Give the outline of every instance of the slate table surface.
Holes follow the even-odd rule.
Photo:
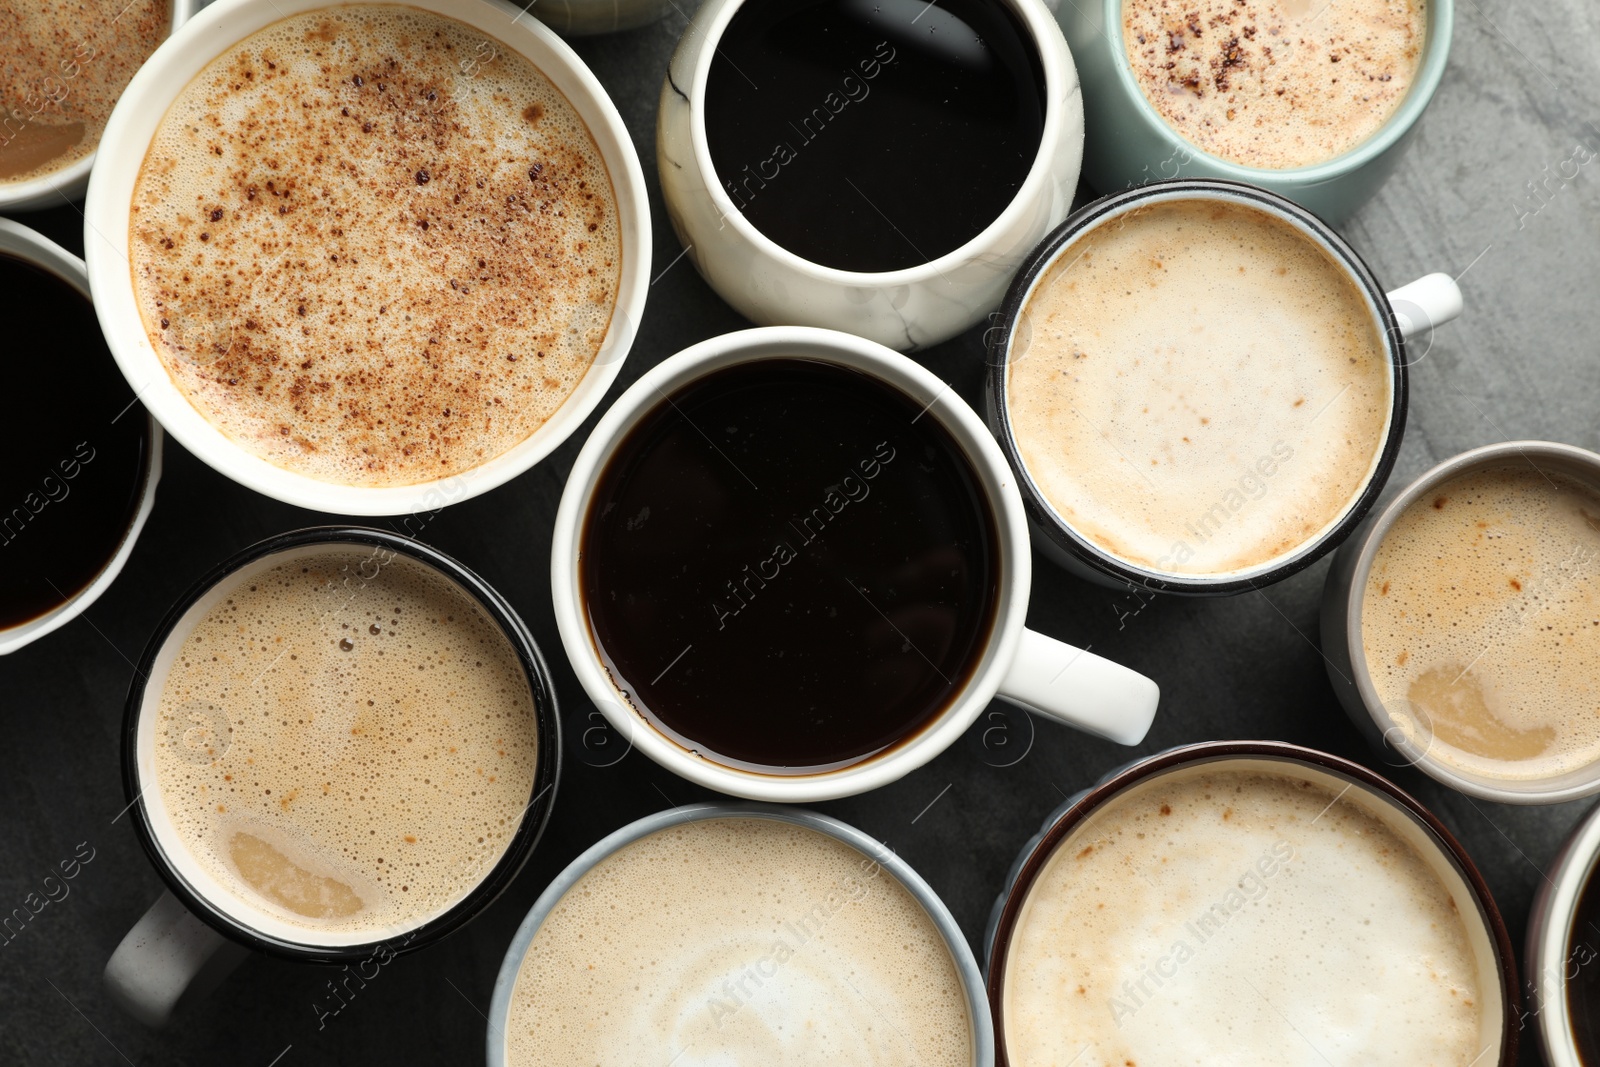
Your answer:
[[[239,488],[170,441],[155,510],[121,578],[81,619],[0,662],[0,912],[10,912],[84,841],[95,851],[63,900],[48,906],[0,951],[0,1064],[280,1064],[481,1064],[491,988],[511,935],[548,881],[590,843],[641,815],[710,796],[635,753],[605,768],[580,745],[590,707],[562,655],[551,608],[548,569],[551,524],[565,477],[595,418],[558,451],[512,484],[446,510],[429,523],[424,539],[464,561],[506,594],[548,654],[561,703],[569,757],[552,820],[537,853],[510,889],[469,927],[440,944],[392,962],[337,1015],[319,1020],[326,970],[257,957],[160,1034],[120,1016],[100,987],[106,958],[163,888],[124,817],[119,761],[121,711],[136,660],[151,630],[181,591],[214,563],[268,534],[331,521]],[[1600,299],[1600,128],[1600,7],[1587,0],[1460,0],[1449,69],[1398,173],[1342,231],[1391,289],[1431,270],[1458,275],[1468,307],[1413,368],[1410,415],[1391,493],[1437,461],[1471,447],[1511,439],[1548,439],[1600,450]],[[1143,607],[1038,560],[1028,625],[1139,669],[1162,684],[1162,708],[1146,742],[1133,751],[1040,721],[1025,756],[1009,766],[973,732],[923,769],[870,794],[817,806],[883,840],[920,872],[947,903],[977,951],[990,906],[1018,849],[1057,803],[1131,757],[1203,739],[1282,739],[1331,751],[1385,770],[1337,706],[1318,648],[1318,607],[1327,561],[1265,591],[1222,600],[1159,599]],[[664,67],[687,18],[678,12],[650,28],[573,42],[618,104],[650,182],[655,281],[637,340],[610,395],[683,346],[748,325],[702,282],[669,229],[655,176],[655,110]],[[1388,773],[1442,817],[1482,869],[1521,953],[1530,902],[1560,844],[1590,804],[1516,808],[1471,800],[1405,769]],[[976,404],[984,358],[977,329],[916,357]],[[81,214],[66,204],[23,219],[81,253]],[[1530,1028],[1520,1063],[1540,1063]],[[1013,714],[1008,721],[1019,745],[1029,725]],[[7,404],[60,400],[6,396]]]

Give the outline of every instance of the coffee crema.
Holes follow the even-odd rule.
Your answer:
[[[171,32],[171,0],[30,0],[0,5],[0,40],[5,42],[5,60],[0,71],[0,183],[20,182],[43,177],[68,167],[94,153],[114,105],[137,70]]]
[[[1408,506],[1385,534],[1373,560],[1362,601],[1361,636],[1368,669],[1380,701],[1402,731],[1432,758],[1464,772],[1500,779],[1525,780],[1555,777],[1600,761],[1600,492],[1563,475],[1525,466],[1469,472],[1444,482]]]
[[[1266,169],[1292,169],[1331,160],[1370,139],[1396,113],[1415,80],[1427,30],[1427,0],[1124,0],[1122,12],[1124,48],[1135,78],[1148,102],[1180,136],[1205,152],[1240,165]]]
[[[405,6],[339,6],[294,16],[258,31],[211,62],[178,96],[159,127],[137,178],[130,225],[131,273],[147,334],[176,386],[204,417],[242,448],[276,465],[323,481],[364,486],[408,485],[461,473],[507,452],[539,429],[577,388],[606,337],[620,281],[621,248],[616,196],[595,140],[574,107],[534,65],[505,44],[448,18]]]
[[[920,903],[875,860],[830,835],[791,823],[752,817],[730,817],[677,824],[630,843],[601,861],[567,890],[541,924],[520,965],[511,996],[506,1037],[510,1065],[625,1067],[657,1063],[683,1067],[739,1064],[802,1067],[847,1063],[861,1067],[971,1067],[976,1047],[965,990],[945,939]]]
[[[154,744],[154,773],[167,819],[205,873],[249,906],[294,926],[349,935],[351,941],[388,936],[437,916],[476,886],[505,854],[532,796],[539,740],[531,687],[516,649],[477,603],[443,574],[400,555],[387,560],[355,545],[286,560],[245,578],[210,609],[182,641],[160,694]]]
[[[1203,769],[1149,778],[1106,802],[1059,843],[1032,884],[1016,920],[1004,971],[1002,1023],[1007,1060],[1014,1067],[1115,1067],[1218,1063],[1322,1066],[1331,1063],[1402,1067],[1457,1067],[1479,1061],[1484,997],[1462,911],[1476,913],[1472,900],[1457,901],[1419,853],[1353,799],[1300,779],[1269,773]]]
[[[1013,333],[1006,392],[1007,416],[1018,452],[1035,486],[1060,518],[1099,549],[1138,568],[1186,576],[1220,576],[1264,566],[1290,554],[1335,524],[1358,499],[1378,463],[1391,415],[1394,388],[1386,344],[1364,290],[1317,242],[1287,222],[1256,208],[1217,199],[1162,200],[1103,220],[1062,249],[1034,286]]]
[[[771,357],[718,370],[678,389],[639,420],[618,445],[595,483],[581,532],[579,573],[591,639],[622,702],[681,747],[723,765],[772,774],[816,773],[861,763],[920,733],[961,693],[987,647],[996,614],[1000,573],[997,537],[984,488],[961,447],[934,414],[894,387],[856,370],[807,359]]]

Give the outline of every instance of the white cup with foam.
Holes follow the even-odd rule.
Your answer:
[[[602,85],[576,53],[550,29],[506,0],[418,0],[410,5],[460,22],[530,61],[573,106],[593,137],[615,191],[623,262],[615,302],[600,350],[574,390],[540,428],[505,452],[454,476],[406,485],[354,486],[315,478],[274,465],[234,441],[196,409],[176,385],[150,341],[130,273],[130,208],[141,165],[170,104],[211,61],[258,31],[288,17],[333,6],[328,0],[219,0],[203,9],[162,45],[128,85],[107,126],[85,206],[86,261],[98,315],[111,350],[136,393],[169,434],[206,463],[237,482],[283,502],[326,513],[369,516],[409,514],[437,508],[484,493],[527,471],[565,441],[598,405],[619,372],[641,320],[650,277],[650,226],[647,189],[632,139]]]

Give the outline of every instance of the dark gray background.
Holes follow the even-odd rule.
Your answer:
[[[570,757],[547,836],[516,884],[469,928],[443,943],[392,963],[320,1031],[315,1008],[329,974],[315,967],[253,958],[212,997],[156,1035],[120,1016],[101,991],[100,971],[115,945],[162,889],[124,817],[118,759],[122,705],[136,660],[153,625],[194,578],[228,554],[275,532],[330,521],[235,487],[168,440],[167,464],[152,518],[118,583],[80,620],[0,663],[0,913],[12,910],[82,841],[96,849],[65,900],[50,905],[0,952],[0,1061],[9,1064],[228,1064],[481,1063],[491,984],[513,931],[550,878],[596,838],[641,815],[706,795],[636,754],[605,770]],[[1391,490],[1444,457],[1483,443],[1534,437],[1600,448],[1600,363],[1594,358],[1600,197],[1592,164],[1533,199],[1529,186],[1600,152],[1595,109],[1600,90],[1600,7],[1589,0],[1460,0],[1451,65],[1400,172],[1344,232],[1389,288],[1432,270],[1458,275],[1469,306],[1414,369],[1409,426]],[[818,806],[887,842],[940,892],[975,946],[1007,866],[1043,816],[1069,794],[1133,755],[1209,738],[1277,738],[1326,749],[1380,767],[1335,703],[1318,649],[1317,608],[1326,562],[1262,593],[1218,601],[1160,600],[1118,623],[1133,604],[1038,561],[1028,625],[1133,666],[1162,684],[1163,704],[1150,738],[1134,752],[1041,721],[1031,751],[1013,767],[995,768],[974,735],[908,778],[866,796]],[[611,93],[631,131],[650,183],[657,284],[613,396],[655,362],[693,342],[746,325],[696,275],[668,228],[655,179],[655,105],[667,58],[687,19],[679,12],[651,28],[575,44]],[[550,656],[573,757],[589,706],[560,653],[548,586],[549,529],[560,490],[586,429],[516,482],[439,514],[425,539],[464,561],[510,597]],[[1471,801],[1408,771],[1393,776],[1442,816],[1482,867],[1521,951],[1526,915],[1543,870],[1587,804],[1521,809]],[[978,401],[983,358],[976,330],[918,357],[970,401]],[[81,215],[69,205],[23,219],[81,253]],[[6,397],[7,403],[70,403],[70,381],[58,397]],[[1529,1029],[1523,1064],[1539,1062]],[[13,358],[60,358],[58,353],[7,353]]]

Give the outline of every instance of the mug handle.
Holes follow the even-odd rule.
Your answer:
[[[107,994],[117,1007],[147,1027],[158,1030],[166,1026],[179,1002],[206,995],[250,955],[246,948],[222,936],[187,910],[170,892],[164,892],[123,939],[106,965],[103,980]]]
[[[1408,341],[1458,317],[1463,309],[1463,296],[1455,280],[1448,274],[1434,272],[1386,294],[1399,326],[1402,337]]]
[[[1150,728],[1159,700],[1159,686],[1152,680],[1120,664],[1024,628],[1016,657],[1000,682],[998,695],[1004,700],[1099,737],[1130,746],[1141,742]]]

